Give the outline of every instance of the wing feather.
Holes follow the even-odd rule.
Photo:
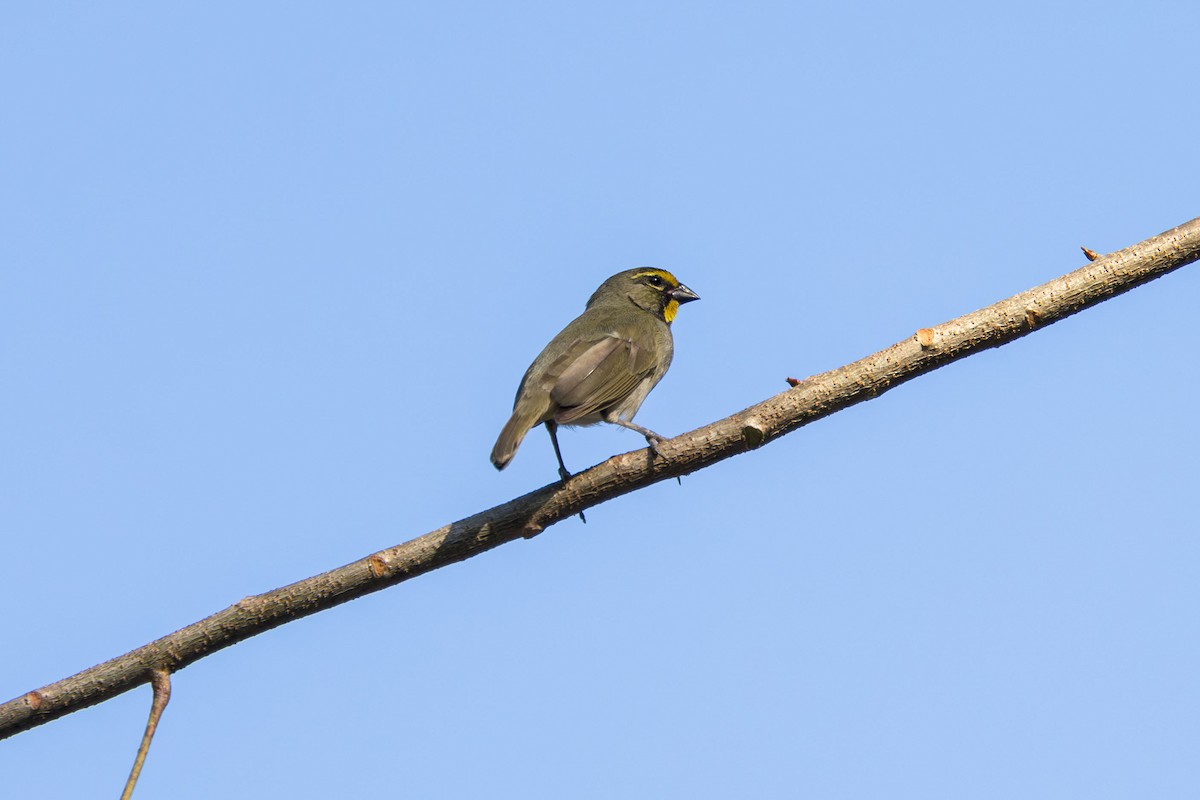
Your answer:
[[[551,389],[551,399],[559,408],[553,418],[561,424],[569,424],[603,411],[626,398],[649,373],[653,365],[652,360],[643,356],[634,342],[628,338],[611,334],[589,344],[581,352],[569,353],[571,360],[563,365],[563,369]]]

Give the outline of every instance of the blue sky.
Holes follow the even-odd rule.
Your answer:
[[[0,31],[5,103],[0,168],[0,448],[0,529],[4,542],[2,700],[74,673],[255,594],[348,562],[553,481],[548,438],[535,431],[503,474],[487,461],[524,367],[607,275],[640,264],[669,268],[704,298],[678,315],[675,364],[636,420],[666,435],[690,430],[932,325],[1044,282],[1084,263],[1078,247],[1118,250],[1200,214],[1193,4],[601,4],[43,4],[7,8]],[[1200,791],[1200,671],[1194,313],[1200,278],[1193,266],[1006,347],[960,362],[730,462],[624,497],[524,541],[242,643],[183,670],[139,787],[139,798],[330,797],[355,788],[440,798],[883,797],[1195,797]],[[145,688],[0,743],[6,797],[115,797],[131,763],[149,702]],[[561,434],[568,464],[577,470],[644,443],[630,431],[595,428]]]

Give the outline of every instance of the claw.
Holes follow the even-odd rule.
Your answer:
[[[571,480],[571,475],[563,465],[559,465],[558,471],[558,475],[564,482]],[[588,524],[588,518],[583,516],[582,510],[580,513],[580,520],[584,525]]]
[[[660,437],[654,436],[646,436],[649,448],[653,453],[655,455],[665,460],[666,457],[663,454],[660,447],[661,442],[666,441]]]
[[[659,445],[667,439],[656,435],[645,435],[648,445],[654,456],[667,460]],[[677,476],[677,483],[682,486],[681,476]]]

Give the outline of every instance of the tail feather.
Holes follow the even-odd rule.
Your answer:
[[[497,470],[503,470],[513,458],[523,439],[530,429],[539,422],[545,409],[535,408],[530,408],[528,403],[519,403],[514,410],[512,415],[502,430],[491,452],[491,461]]]

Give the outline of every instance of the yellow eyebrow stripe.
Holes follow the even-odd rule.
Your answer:
[[[678,286],[679,282],[672,273],[662,269],[655,268],[642,272],[637,273],[632,277],[637,278],[653,276],[657,276],[662,278],[670,283],[674,286]]]

